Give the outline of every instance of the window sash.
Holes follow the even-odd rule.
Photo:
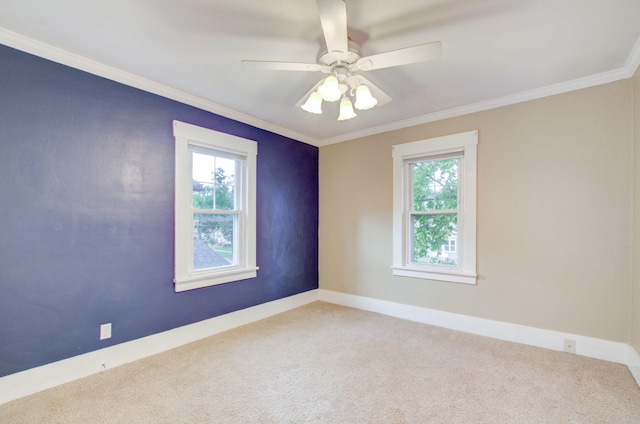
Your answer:
[[[416,238],[417,234],[416,230],[414,217],[419,216],[433,216],[454,215],[455,217],[457,238],[461,239],[463,233],[461,228],[459,216],[457,212],[452,213],[439,213],[417,214],[407,214],[408,220],[406,227],[407,231],[406,238],[407,242],[407,254],[406,252],[407,264],[422,266],[428,265],[428,266],[450,270],[457,270],[462,271],[462,267],[463,259],[461,255],[457,255],[455,265],[451,264],[447,264],[431,263],[417,260],[415,256],[416,248]],[[450,235],[439,247],[443,246],[449,242]],[[442,248],[442,251],[450,251]]]
[[[448,210],[431,209],[425,210],[417,210],[415,207],[414,165],[418,163],[433,162],[449,159],[458,159],[457,167],[456,198],[456,204],[457,208],[450,210],[458,212],[461,210],[462,197],[461,194],[462,183],[464,180],[464,156],[462,152],[456,152],[458,151],[431,156],[426,156],[418,158],[414,158],[404,161],[404,165],[407,182],[406,189],[411,192],[406,195],[409,202],[406,206],[410,213],[417,213],[428,212],[443,213]]]
[[[456,215],[456,229],[459,239],[463,240],[464,229],[462,220],[458,219],[462,209],[463,200],[461,195],[462,183],[464,180],[464,153],[461,151],[454,151],[440,154],[428,155],[409,159],[403,161],[406,175],[407,183],[405,187],[407,203],[405,214],[407,222],[405,226],[406,230],[405,238],[408,242],[407,245],[406,262],[413,265],[426,266],[451,270],[462,270],[463,259],[461,256],[457,257],[455,265],[434,263],[427,263],[423,261],[419,261],[415,258],[416,244],[416,229],[414,224],[416,216],[431,216]],[[415,209],[415,178],[414,165],[419,163],[443,161],[448,159],[458,159],[457,167],[456,196],[456,209],[440,209],[418,210]]]
[[[231,234],[232,257],[229,264],[203,268],[196,268],[195,251],[195,239],[192,246],[194,252],[193,259],[190,263],[189,271],[193,275],[198,275],[207,272],[215,271],[221,269],[232,269],[242,266],[241,260],[243,259],[241,254],[243,247],[241,244],[242,237],[239,235],[243,226],[241,213],[226,213],[222,214],[216,213],[209,213],[209,211],[202,213],[196,211],[192,213],[192,227],[195,227],[195,215],[224,215],[232,217],[232,236]]]
[[[188,145],[188,149],[190,153],[190,167],[193,171],[193,157],[192,153],[196,153],[217,158],[230,159],[235,161],[234,178],[234,207],[233,211],[241,211],[244,207],[242,202],[243,200],[242,192],[243,188],[246,163],[246,156],[222,151],[217,149],[205,148],[194,144],[190,141]],[[224,210],[215,208],[215,191],[218,186],[217,182],[215,181],[196,181],[202,184],[211,184],[213,187],[213,199],[214,207],[210,209],[203,209],[208,211],[211,210],[222,211]],[[193,191],[193,186],[191,186],[191,190]]]
[[[213,198],[213,208],[207,209],[195,208],[191,201],[191,227],[195,228],[195,215],[230,215],[234,216],[232,224],[231,244],[232,246],[232,257],[231,264],[204,268],[196,268],[195,263],[195,239],[191,247],[194,259],[189,263],[189,274],[196,275],[217,270],[221,268],[235,268],[243,265],[243,257],[239,254],[244,248],[241,233],[244,227],[243,216],[243,193],[245,189],[243,185],[244,180],[243,175],[246,164],[246,157],[241,155],[227,152],[212,148],[206,148],[196,145],[190,142],[188,148],[190,152],[217,158],[222,158],[234,160],[235,164],[234,175],[234,209],[219,209],[215,208],[216,190],[218,186],[214,180],[212,183],[214,189],[212,194]],[[191,188],[192,194],[192,198],[194,193],[192,180]],[[191,168],[193,171],[193,162],[191,162]]]

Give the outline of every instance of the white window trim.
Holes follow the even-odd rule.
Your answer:
[[[393,165],[393,254],[392,271],[393,275],[476,285],[476,228],[477,154],[478,130],[397,145],[392,147]],[[460,186],[461,190],[461,209],[458,220],[462,235],[458,234],[457,250],[460,260],[457,267],[410,263],[410,256],[409,212],[411,189],[407,187],[408,177],[405,163],[412,159],[456,152],[463,152]]]
[[[178,292],[256,277],[258,268],[256,264],[256,180],[257,142],[178,121],[173,121],[173,132],[175,139],[175,236],[174,283],[175,291]],[[193,215],[191,209],[192,193],[191,157],[188,146],[196,146],[230,153],[241,156],[245,159],[244,174],[240,179],[243,183],[242,192],[242,214],[238,231],[238,264],[234,266],[193,271]]]

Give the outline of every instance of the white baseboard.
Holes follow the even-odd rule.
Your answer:
[[[548,330],[468,316],[380,300],[320,289],[318,289],[318,300],[370,311],[427,324],[493,338],[560,351],[564,351],[564,339],[576,340],[576,354],[622,364],[628,365],[630,356],[628,344]]]
[[[627,365],[632,375],[635,379],[638,385],[640,386],[640,356],[638,352],[631,346],[629,346],[628,355],[628,360]]]
[[[319,289],[277,300],[167,331],[20,372],[0,378],[0,405],[19,398],[143,358],[293,309],[318,300],[460,331],[559,351],[563,351],[564,339],[576,340],[576,354],[626,365],[640,387],[640,355],[628,344],[479,318],[348,294]]]
[[[234,312],[185,326],[84,354],[13,374],[0,378],[0,405],[19,398],[109,369],[153,355],[256,321],[299,307],[317,300],[317,289]]]

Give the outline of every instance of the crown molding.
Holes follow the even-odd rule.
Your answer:
[[[640,66],[640,36],[634,46],[626,61],[624,69],[628,74],[628,78],[631,78],[633,76]]]
[[[321,146],[338,143],[354,139],[402,129],[428,123],[484,111],[546,97],[616,81],[622,79],[628,78],[626,70],[618,70],[556,84],[531,90],[450,109],[378,126],[319,141]]]
[[[102,77],[217,114],[276,134],[319,147],[406,128],[414,126],[488,110],[604,84],[632,77],[640,65],[640,36],[636,42],[627,59],[624,67],[618,69],[489,100],[436,112],[323,139],[317,139],[238,111],[205,99],[98,62],[2,28],[0,28],[0,43],[19,50]]]
[[[171,87],[101,63],[5,29],[0,27],[0,43],[24,52],[114,81],[192,106],[246,124],[312,145],[318,145],[318,140],[308,136],[279,126],[233,109]]]
[[[320,140],[319,146],[324,146],[410,127],[423,124],[506,106],[581,89],[618,81],[632,77],[640,65],[640,37],[639,37],[629,55],[623,68],[618,69],[543,87],[489,100],[433,113],[370,128]]]

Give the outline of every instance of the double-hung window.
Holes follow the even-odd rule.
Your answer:
[[[464,133],[393,146],[394,233],[392,270],[395,275],[472,284],[476,283],[476,169],[477,131]]]
[[[256,142],[177,121],[173,121],[176,146],[175,161],[175,291],[181,291],[255,277],[257,273],[255,248],[256,230],[255,204],[256,192],[256,164],[257,146]]]

